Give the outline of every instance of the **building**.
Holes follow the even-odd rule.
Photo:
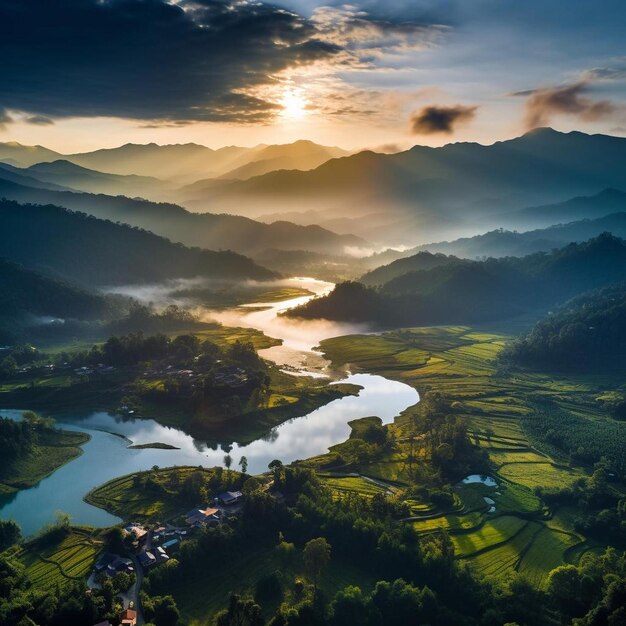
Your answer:
[[[137,622],[137,615],[135,610],[129,609],[125,609],[122,613],[120,617],[120,622],[121,626],[136,626]]]
[[[240,491],[228,491],[223,493],[218,496],[219,501],[224,505],[227,506],[233,505],[237,503],[242,499],[243,495]]]
[[[219,510],[214,508],[210,508],[206,509],[193,509],[186,514],[186,522],[189,526],[196,527],[208,524],[219,522]]]

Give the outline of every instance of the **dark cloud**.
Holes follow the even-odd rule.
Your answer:
[[[4,130],[8,124],[12,123],[13,121],[12,117],[10,116],[6,110],[0,107],[0,130]]]
[[[48,117],[40,115],[34,115],[34,116],[27,117],[25,121],[30,124],[43,126],[46,125],[53,125],[54,121]]]
[[[593,68],[584,72],[583,76],[586,81],[620,81],[626,79],[626,68],[598,67],[600,68]]]
[[[595,100],[585,95],[589,89],[589,84],[583,80],[573,84],[564,86],[543,88],[514,94],[528,96],[525,105],[525,124],[528,129],[549,124],[552,117],[557,114],[566,114],[575,116],[584,121],[593,121],[612,114],[615,110],[615,106],[607,100]]]
[[[468,106],[459,104],[451,106],[426,106],[415,112],[411,115],[410,120],[411,130],[413,134],[423,134],[421,135],[441,133],[448,134],[453,133],[457,125],[470,121],[475,115],[478,106]]]
[[[233,0],[179,0],[175,3],[161,0],[1,0],[0,5],[0,55],[6,61],[0,64],[0,107],[25,112],[35,119],[77,116],[113,116],[149,121],[264,121],[273,114],[277,105],[251,93],[251,88],[273,82],[275,75],[286,69],[332,58],[341,51],[340,46],[319,39],[315,25],[295,13],[266,4]]]

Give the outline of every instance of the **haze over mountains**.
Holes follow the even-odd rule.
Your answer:
[[[576,132],[562,133],[549,129],[537,129],[517,138],[487,146],[471,143],[449,144],[440,148],[417,146],[405,152],[390,155],[367,152],[332,160],[311,171],[279,171],[242,181],[228,181],[213,184],[202,193],[197,189],[182,199],[187,207],[201,210],[235,210],[257,217],[269,213],[274,217],[281,211],[289,211],[289,219],[297,220],[297,212],[302,212],[305,223],[310,223],[317,211],[320,225],[337,227],[339,218],[350,232],[372,240],[374,232],[405,245],[416,238],[424,243],[452,230],[460,233],[477,227],[477,223],[495,226],[503,215],[530,206],[565,201],[575,196],[596,194],[607,188],[626,189],[626,173],[622,164],[626,158],[626,140],[622,138]],[[534,225],[530,216],[507,217],[510,226]]]

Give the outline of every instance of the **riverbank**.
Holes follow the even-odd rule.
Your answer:
[[[22,489],[27,489],[37,484],[63,466],[75,459],[83,453],[81,446],[88,442],[91,438],[88,434],[59,429],[47,429],[39,434],[39,441],[27,455],[20,458],[9,465],[0,472],[0,495],[10,495]]]

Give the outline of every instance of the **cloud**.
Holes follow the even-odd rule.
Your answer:
[[[311,16],[311,21],[317,29],[321,39],[338,46],[363,63],[367,63],[384,56],[425,49],[438,42],[448,29],[443,25],[417,22],[405,20],[401,21],[377,18],[351,5],[346,5],[339,7],[322,6],[316,9]]]
[[[587,70],[583,72],[582,79],[584,82],[599,81],[621,81],[626,79],[626,68],[604,67],[605,68],[600,67]]]
[[[434,134],[441,133],[450,134],[454,132],[456,126],[470,121],[474,118],[476,111],[478,107],[458,104],[451,106],[438,106],[434,105],[426,106],[413,113],[410,118],[411,130],[413,134]]]
[[[48,125],[53,125],[54,121],[48,117],[40,115],[36,115],[27,117],[25,121],[30,124],[43,126]]]
[[[276,104],[256,97],[248,91],[256,85],[272,82],[276,74],[290,67],[299,67],[336,56],[341,50],[338,46],[320,39],[314,25],[295,13],[267,4],[237,0],[56,0],[3,0],[0,4],[0,55],[13,62],[0,64],[0,106],[23,112],[37,119],[85,116],[112,116],[147,121],[225,121],[230,122],[265,121],[276,111]]]
[[[8,124],[12,123],[13,121],[12,117],[11,117],[5,109],[0,107],[0,130],[4,130]]]
[[[563,114],[572,115],[583,121],[594,121],[614,113],[615,107],[612,103],[606,100],[595,100],[585,95],[589,90],[589,83],[585,81],[579,81],[569,85],[536,89],[517,92],[513,95],[527,96],[525,107],[525,126],[530,129],[549,124],[554,115]]]

